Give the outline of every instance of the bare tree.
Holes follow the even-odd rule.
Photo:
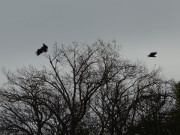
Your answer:
[[[45,130],[47,131],[56,126],[52,133],[67,134],[78,134],[76,130],[80,122],[84,117],[89,108],[91,102],[91,98],[99,89],[102,86],[114,76],[117,72],[117,66],[112,65],[117,61],[110,59],[111,63],[110,65],[103,65],[99,64],[105,60],[104,55],[106,50],[110,49],[109,54],[112,53],[112,55],[116,56],[115,48],[109,44],[106,44],[100,40],[94,44],[90,47],[86,46],[83,51],[80,46],[76,43],[70,46],[66,47],[63,46],[59,47],[55,45],[54,52],[50,55],[46,55],[46,58],[48,58],[50,64],[50,68],[44,67],[44,69],[40,71],[34,68],[19,70],[17,74],[12,74],[5,71],[8,81],[8,86],[2,90],[1,95],[2,99],[1,106],[3,111],[9,111],[5,115],[1,117],[4,120],[9,121],[9,123],[5,125],[2,123],[1,130],[6,132],[13,133],[13,132],[31,134],[45,134]],[[15,119],[20,122],[11,123]],[[7,114],[11,115],[11,118],[6,116]],[[106,57],[108,56],[106,53]]]
[[[44,134],[43,128],[46,122],[50,119],[51,115],[50,111],[45,109],[41,104],[38,100],[44,97],[43,93],[45,88],[47,92],[46,86],[43,81],[39,79],[39,78],[43,77],[42,75],[32,68],[30,68],[30,71],[25,70],[27,69],[19,70],[16,75],[9,72],[5,72],[8,80],[8,84],[6,88],[1,89],[1,106],[2,110],[0,118],[1,123],[0,130],[2,133],[11,134],[26,134],[31,135],[35,134],[40,135]],[[36,76],[39,75],[38,78]]]
[[[173,105],[173,101],[171,89],[171,86],[168,81],[163,80],[159,75],[160,71],[159,69],[155,69],[149,72],[145,66],[140,64],[140,63],[132,65],[131,63],[126,63],[124,67],[122,66],[121,72],[117,75],[118,77],[112,81],[107,83],[104,87],[103,86],[97,95],[96,94],[95,102],[92,107],[94,112],[96,113],[96,117],[98,118],[99,132],[100,135],[105,133],[112,135],[126,135],[139,133],[144,134],[148,134],[148,132],[154,134],[159,134],[166,130],[162,128],[166,120]],[[142,124],[142,120],[148,120],[148,118],[153,119],[152,123],[155,125],[149,126],[148,131],[145,124],[139,126],[139,124]],[[153,131],[153,126],[156,131]]]
[[[138,127],[143,117],[150,115],[149,111],[155,103],[159,105],[159,112],[161,112],[167,100],[168,95],[160,91],[168,88],[165,81],[162,80],[159,76],[159,70],[148,71],[146,67],[140,63],[133,63],[123,59],[120,54],[120,49],[116,44],[116,42],[109,43],[105,43],[101,40],[99,40],[90,46],[86,45],[80,45],[75,42],[71,45],[67,46],[63,45],[59,46],[55,45],[52,53],[48,55],[44,53],[44,57],[49,61],[49,65],[44,66],[41,70],[31,67],[18,70],[16,74],[4,70],[7,80],[7,84],[1,89],[0,96],[0,109],[0,134],[8,134],[47,135],[72,135],[97,134],[102,135],[109,134],[113,135],[128,134],[132,134],[136,132],[134,127]],[[157,98],[159,93],[160,100],[154,100]]]

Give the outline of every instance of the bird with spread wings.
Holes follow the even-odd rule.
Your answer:
[[[41,48],[36,51],[37,56],[39,56],[41,53],[46,52],[47,52],[48,48],[48,45],[47,47],[44,43],[43,46]]]
[[[152,52],[147,56],[150,57],[156,57],[157,52]]]

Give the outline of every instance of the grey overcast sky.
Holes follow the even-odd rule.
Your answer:
[[[139,60],[146,63],[149,68],[160,66],[163,70],[162,72],[167,79],[173,78],[178,81],[180,78],[180,29],[180,0],[28,0],[0,0],[0,68],[4,67],[13,71],[15,71],[17,68],[28,67],[29,65],[38,66],[46,64],[43,57],[35,55],[35,51],[45,43],[51,48],[56,41],[59,44],[69,44],[75,41],[82,43],[94,43],[99,38],[107,42],[111,42],[114,38],[118,44],[122,45],[122,56],[132,61],[136,61]],[[147,55],[152,51],[158,51],[157,58],[147,58]],[[3,80],[3,76],[1,72],[0,77],[2,83]]]

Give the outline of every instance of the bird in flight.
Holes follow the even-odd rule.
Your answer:
[[[156,57],[155,54],[156,56],[157,52],[152,52],[147,56],[150,57]]]
[[[47,52],[48,48],[48,45],[47,47],[44,43],[43,46],[41,48],[36,51],[37,56],[39,56],[41,53],[46,52]]]

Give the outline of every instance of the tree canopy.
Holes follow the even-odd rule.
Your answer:
[[[115,42],[107,43],[100,40],[91,45],[81,45],[75,42],[69,46],[55,44],[52,53],[42,55],[49,61],[49,65],[45,65],[41,70],[31,66],[17,70],[17,72],[13,73],[7,70],[3,70],[8,82],[1,88],[0,95],[0,134],[5,135],[15,135],[19,134],[34,135],[84,135],[132,135],[137,134],[156,135],[172,133],[169,128],[165,128],[175,106],[174,102],[173,93],[170,81],[163,79],[159,68],[148,70],[146,66],[140,62],[133,63],[121,57],[120,48]]]

